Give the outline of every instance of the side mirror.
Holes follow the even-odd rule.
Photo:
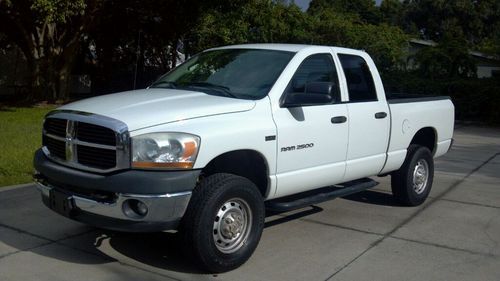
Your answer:
[[[310,106],[315,105],[330,104],[333,100],[332,96],[332,92],[334,88],[334,83],[328,82],[312,82],[306,84],[305,89],[305,93],[288,93],[282,103],[282,107],[286,107],[290,108],[293,107]]]
[[[305,92],[309,94],[316,94],[329,95],[331,96],[334,89],[334,83],[330,82],[310,82],[305,85]]]

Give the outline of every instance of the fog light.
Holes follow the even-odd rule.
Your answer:
[[[141,201],[134,199],[129,199],[123,202],[123,211],[125,215],[129,217],[139,219],[137,218],[142,218],[147,215],[148,211],[148,208],[146,204]]]
[[[147,214],[148,210],[147,206],[142,202],[137,200],[134,200],[132,206],[131,206],[134,211],[138,214],[142,216],[145,216]]]

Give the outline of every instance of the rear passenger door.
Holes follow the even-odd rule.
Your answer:
[[[346,171],[344,179],[346,181],[377,174],[381,171],[385,163],[389,138],[390,122],[388,105],[385,99],[380,100],[378,97],[383,96],[383,92],[378,95],[372,73],[366,59],[361,56],[350,54],[338,54],[346,81],[346,88],[349,100],[347,104],[349,125],[348,147],[346,165]]]

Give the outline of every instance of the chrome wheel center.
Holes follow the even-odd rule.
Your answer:
[[[231,213],[228,213],[223,219],[221,223],[221,226],[222,234],[225,238],[230,239],[237,237],[241,232],[243,228],[243,224],[242,223],[243,219],[242,214],[235,212]]]
[[[418,194],[419,194],[423,193],[426,188],[428,180],[429,174],[429,167],[427,161],[423,159],[419,159],[415,167],[413,173],[413,185],[414,191]]]
[[[233,253],[243,246],[249,235],[251,227],[252,215],[251,211],[248,205],[244,200],[237,198],[226,201],[219,209],[215,217],[213,225],[213,236],[215,244],[220,251],[224,253]]]

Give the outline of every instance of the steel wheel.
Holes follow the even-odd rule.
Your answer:
[[[263,197],[256,185],[246,178],[230,174],[217,173],[202,179],[195,188],[182,222],[180,231],[183,235],[186,251],[194,260],[197,265],[211,272],[225,272],[236,268],[248,260],[258,245],[264,225],[265,211]]]
[[[219,209],[214,219],[213,226],[213,238],[216,246],[222,253],[229,254],[238,251],[243,246],[251,231],[252,212],[247,202],[240,198],[234,198],[225,202]]]
[[[431,190],[433,181],[434,169],[434,165],[431,151],[427,147],[423,147],[418,145],[410,145],[404,162],[400,169],[392,173],[391,178],[391,186],[393,194],[396,200],[402,204],[408,206],[417,206],[423,203],[428,196]]]
[[[429,166],[426,160],[422,159],[419,159],[413,171],[413,185],[414,191],[418,194],[422,194],[424,191],[427,185],[429,174]]]

